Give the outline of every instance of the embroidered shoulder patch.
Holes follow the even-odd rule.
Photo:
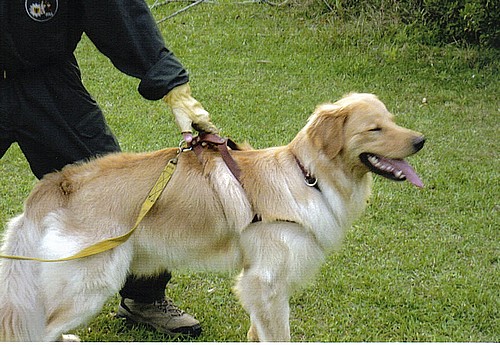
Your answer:
[[[25,0],[25,7],[26,11],[30,18],[38,22],[45,22],[50,20],[56,15],[58,8],[58,0]]]

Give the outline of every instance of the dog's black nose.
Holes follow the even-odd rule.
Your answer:
[[[414,139],[413,145],[416,152],[422,149],[426,140],[425,137],[421,136]]]

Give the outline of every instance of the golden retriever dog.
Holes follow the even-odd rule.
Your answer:
[[[364,209],[371,188],[372,172],[396,181],[406,180],[420,187],[422,183],[404,159],[420,150],[425,142],[422,134],[396,125],[393,116],[375,95],[353,93],[336,102],[318,106],[304,127],[288,145],[264,149],[229,150],[241,171],[240,180],[233,176],[216,149],[204,148],[202,164],[193,151],[180,152],[173,176],[154,206],[128,241],[112,250],[82,259],[56,263],[45,263],[0,259],[0,340],[54,341],[63,333],[82,325],[99,312],[108,298],[121,289],[127,275],[148,276],[167,269],[241,270],[234,289],[251,320],[248,338],[253,341],[290,341],[289,296],[311,279],[329,252],[339,244],[344,233]],[[167,162],[177,155],[177,148],[147,153],[121,153],[108,155],[86,163],[67,166],[62,171],[46,175],[36,186],[25,203],[24,212],[10,221],[6,230],[2,252],[6,254],[55,259],[69,256],[98,241],[126,233],[133,226],[143,201]]]

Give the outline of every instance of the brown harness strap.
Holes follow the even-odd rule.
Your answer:
[[[241,183],[240,179],[241,171],[239,167],[236,162],[230,154],[228,148],[228,144],[231,149],[236,150],[238,146],[234,142],[228,139],[223,138],[215,134],[205,133],[202,132],[196,137],[192,139],[191,146],[201,163],[203,163],[202,155],[202,151],[204,147],[215,147],[219,152],[223,160],[231,172],[237,180]]]

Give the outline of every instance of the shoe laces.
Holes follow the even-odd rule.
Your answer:
[[[184,311],[174,305],[172,301],[167,299],[163,299],[163,300],[156,301],[152,304],[163,312],[172,316],[182,316],[184,313]]]

